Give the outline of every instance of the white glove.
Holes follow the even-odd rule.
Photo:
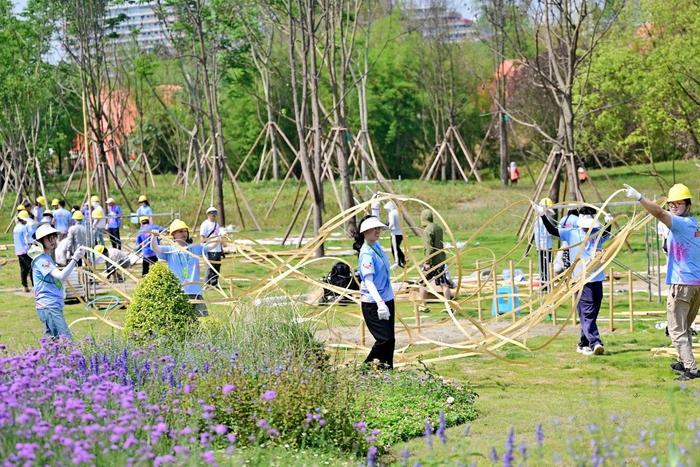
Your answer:
[[[74,254],[73,253],[72,259],[76,261],[76,262],[81,260],[84,256],[85,255],[85,251],[83,247],[82,246],[78,248]]]
[[[390,311],[386,304],[387,303],[381,302],[379,303],[378,304],[378,311],[377,309],[379,321],[380,320],[389,320],[390,318]]]
[[[605,224],[611,224],[614,219],[614,216],[610,213],[606,213],[604,217]]]
[[[542,206],[538,204],[533,204],[533,208],[538,217],[544,216],[546,213],[546,207]]]
[[[643,197],[643,195],[635,189],[629,185],[625,184],[624,183],[624,187],[626,188],[626,196],[633,199],[637,201],[640,201]]]

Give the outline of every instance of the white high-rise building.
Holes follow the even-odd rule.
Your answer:
[[[111,32],[116,33],[114,37],[110,39],[110,45],[114,47],[130,47],[135,44],[142,51],[152,51],[156,49],[169,49],[171,44],[170,35],[168,27],[175,19],[174,15],[168,15],[164,21],[156,14],[157,2],[152,2],[113,4],[107,7],[106,15],[107,19],[117,19],[116,25],[112,28]]]

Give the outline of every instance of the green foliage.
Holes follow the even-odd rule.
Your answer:
[[[477,413],[474,405],[477,395],[469,386],[444,380],[428,370],[418,372],[412,370],[373,374],[362,380],[358,391],[359,395],[358,405],[369,429],[380,429],[379,442],[385,445],[391,445],[424,434],[427,419],[433,428],[438,428],[440,412],[444,412],[447,427],[464,423],[476,419]]]
[[[162,263],[157,263],[151,267],[149,273],[139,283],[134,293],[133,298],[126,311],[124,332],[127,337],[137,340],[141,340],[153,337],[162,337],[179,340],[185,337],[198,327],[197,312],[182,291],[177,277]]]

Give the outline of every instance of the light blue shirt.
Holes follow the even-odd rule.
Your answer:
[[[586,238],[587,234],[584,230],[577,227],[572,229],[559,229],[560,238],[570,246],[569,251],[570,262],[572,266],[577,259],[573,275],[574,280],[579,280],[583,274],[585,265],[590,262],[598,251],[602,251],[602,244],[606,241],[610,239],[610,234],[606,232],[600,232],[600,228],[593,228],[584,246],[583,242]],[[605,280],[605,272],[601,269],[594,272],[589,270],[587,272],[591,277],[588,283],[599,282]]]
[[[394,299],[394,295],[390,279],[390,263],[378,241],[371,245],[365,242],[362,246],[359,254],[358,267],[362,281],[360,289],[361,293],[361,301],[368,303],[375,303],[374,299],[370,294],[365,284],[365,277],[369,275],[373,275],[373,281],[383,301],[388,301]]]
[[[72,217],[70,212],[64,208],[60,208],[53,211],[55,228],[63,234],[66,234],[71,223]]]
[[[538,218],[534,230],[534,241],[536,249],[540,251],[547,250],[551,250],[553,242],[551,234],[547,231],[545,226],[541,218]]]
[[[138,218],[139,217],[143,216],[147,216],[151,217],[153,215],[153,211],[151,207],[144,205],[140,205],[136,212]]]
[[[64,306],[65,296],[65,290],[62,281],[56,279],[51,275],[51,271],[56,268],[56,264],[48,254],[44,253],[35,258],[32,262],[32,271],[34,286],[35,304],[37,309],[44,309],[48,308],[53,309],[62,310]]]
[[[32,243],[34,241],[33,236],[35,232],[38,227],[39,223],[29,219],[26,225],[25,224],[25,229],[26,241],[28,245]]]
[[[26,225],[18,222],[13,230],[13,238],[15,253],[17,255],[22,255],[27,253],[28,249],[28,245],[26,233],[27,233]]]
[[[121,220],[122,212],[120,206],[116,205],[112,205],[108,207],[108,221],[107,228],[120,228],[122,219]]]
[[[672,221],[667,241],[668,249],[668,260],[666,284],[700,285],[700,232],[697,219],[693,216],[683,217],[672,215]]]
[[[200,244],[196,244],[187,246],[188,254],[180,248],[176,246],[160,246],[161,253],[159,257],[167,262],[169,268],[178,278],[185,294],[192,295],[201,295],[203,290],[200,280],[200,266],[198,257],[202,256],[207,251],[206,247]]]

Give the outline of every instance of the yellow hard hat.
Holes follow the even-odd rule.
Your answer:
[[[190,230],[186,223],[183,221],[179,219],[174,219],[176,220],[173,220],[169,227],[169,230],[170,234],[179,230]]]
[[[52,206],[58,206],[59,204],[59,199],[55,198],[54,198],[51,203]]]
[[[104,218],[104,214],[102,210],[100,209],[96,209],[92,211],[92,218],[95,219],[100,219]]]
[[[26,210],[22,210],[17,214],[17,218],[20,219],[24,220],[29,218],[30,217],[29,214]]]
[[[19,204],[16,209],[18,211],[26,211],[26,207],[22,204]]]
[[[553,202],[549,197],[546,197],[540,200],[540,205],[550,208],[552,207],[554,203]]]
[[[74,213],[73,211],[72,218],[73,220],[77,220],[79,221],[84,219],[84,217],[81,211],[77,210]]]
[[[99,254],[104,254],[105,248],[105,246],[101,244],[99,244],[94,247],[95,252]]]
[[[147,199],[146,195],[140,195],[138,199],[139,204],[140,203],[142,202],[146,202],[148,201],[148,197]]]
[[[150,221],[150,220],[149,216],[140,216],[139,219],[139,223],[141,223],[145,221]]]
[[[667,202],[672,202],[679,201],[692,198],[691,192],[687,186],[683,184],[675,184],[670,188],[667,199]]]
[[[44,196],[40,196],[36,198],[36,202],[39,204],[44,205],[46,205],[46,198]]]
[[[99,197],[95,195],[94,194],[91,198],[91,203],[98,203],[99,201]]]

